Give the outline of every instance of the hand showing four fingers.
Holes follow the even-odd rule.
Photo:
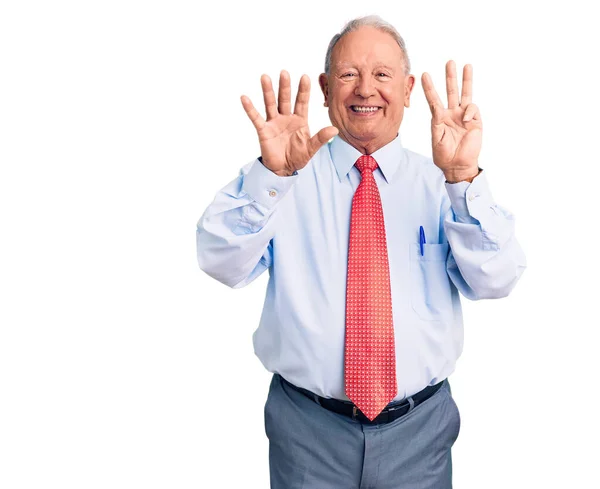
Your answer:
[[[338,129],[332,126],[321,129],[315,136],[311,137],[308,125],[308,106],[310,95],[310,78],[304,74],[300,81],[294,108],[294,113],[291,113],[291,95],[290,76],[285,70],[280,73],[278,100],[277,103],[270,78],[266,75],[261,76],[261,82],[267,118],[263,119],[247,96],[241,96],[242,105],[257,131],[263,164],[272,171],[281,176],[289,176],[306,165],[319,148],[338,133]]]
[[[422,77],[423,88],[432,113],[432,149],[434,163],[445,173],[447,181],[454,182],[470,179],[478,174],[478,159],[481,148],[482,134],[482,122],[478,107],[471,102],[473,71],[471,65],[464,65],[462,93],[459,101],[457,78],[455,63],[450,60],[446,65],[446,82],[448,102],[448,109],[444,107],[435,89],[428,73],[424,73]]]

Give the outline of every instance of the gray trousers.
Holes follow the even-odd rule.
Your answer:
[[[460,414],[451,394],[448,381],[431,397],[401,417],[387,424],[368,425],[325,409],[304,395],[282,382],[279,374],[274,374],[265,406],[265,429],[269,442],[269,460],[271,489],[452,489],[451,448],[458,436],[460,428]]]

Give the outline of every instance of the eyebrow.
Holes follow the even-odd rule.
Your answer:
[[[353,63],[342,62],[333,66],[334,69],[337,70],[351,69],[356,69],[356,67]],[[395,73],[395,69],[390,66],[387,65],[382,63],[382,64],[375,65],[374,70],[384,69],[388,70]]]

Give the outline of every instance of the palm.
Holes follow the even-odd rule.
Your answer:
[[[310,131],[306,120],[297,115],[293,114],[288,116],[281,115],[267,122],[261,129],[257,130],[263,160],[278,168],[302,168],[313,156],[309,154],[308,145],[310,138]]]
[[[242,96],[241,100],[245,110],[257,131],[264,165],[272,171],[281,175],[288,175],[304,167],[320,147],[337,134],[338,130],[331,126],[321,129],[315,136],[311,137],[308,125],[308,105],[310,94],[310,79],[305,75],[301,78],[294,108],[294,113],[291,113],[291,91],[289,75],[283,70],[280,74],[278,104],[277,103],[270,78],[266,75],[261,76],[261,81],[267,117],[266,121],[259,114],[248,97]]]
[[[446,66],[446,76],[448,99],[448,109],[444,107],[434,88],[429,76],[426,72],[422,78],[423,87],[432,112],[432,150],[434,163],[444,172],[468,172],[477,167],[477,162],[481,148],[482,136],[482,124],[479,110],[476,105],[471,103],[472,89],[472,69],[470,65],[466,65],[463,72],[463,83],[461,100],[459,104],[457,83],[454,62],[450,61]]]

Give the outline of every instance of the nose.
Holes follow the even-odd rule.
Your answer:
[[[361,76],[357,82],[355,90],[355,94],[360,96],[364,98],[367,98],[374,94],[374,86],[372,80],[370,76]]]

